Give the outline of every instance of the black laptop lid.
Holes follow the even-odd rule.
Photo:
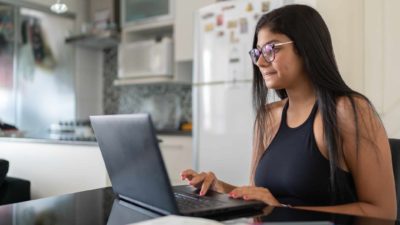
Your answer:
[[[114,192],[118,194],[122,198],[130,200],[137,204],[151,208],[161,213],[166,214],[172,213],[176,214],[178,211],[168,176],[164,164],[150,116],[147,114],[132,114],[128,115],[113,115],[91,116],[90,120],[110,178]]]

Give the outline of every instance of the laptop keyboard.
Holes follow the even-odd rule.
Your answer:
[[[210,200],[206,198],[195,195],[179,193],[174,193],[178,206],[179,209],[190,209],[207,208],[212,206],[214,207],[219,205],[222,204],[221,202]]]

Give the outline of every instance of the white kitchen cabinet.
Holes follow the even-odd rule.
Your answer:
[[[8,159],[10,166],[8,176],[17,177],[31,181],[31,198],[35,199],[75,192],[87,190],[109,186],[108,175],[100,152],[98,147],[95,143],[87,144],[68,144],[55,141],[36,140],[10,138],[10,140],[3,138],[0,141],[0,158]]]
[[[192,161],[192,137],[188,136],[177,136],[163,135],[159,135],[158,138],[163,141],[160,143],[160,147],[164,161],[166,165],[167,171],[172,185],[186,184],[186,182],[180,179],[180,172],[185,169],[193,168]]]
[[[87,190],[109,186],[111,185],[99,147],[96,143],[73,143],[69,144],[55,141],[37,140],[9,138],[0,138],[0,158],[7,159],[10,163],[10,168],[7,175],[29,180],[31,183],[31,198],[35,199]],[[185,184],[180,179],[180,172],[185,169],[192,168],[192,140],[191,136],[161,135],[157,137],[163,141],[160,144],[161,150],[172,185]]]
[[[176,0],[176,10],[174,24],[174,28],[175,50],[174,48],[175,56],[175,61],[189,61],[193,60],[194,32],[194,24],[195,12],[202,7],[216,2],[216,0],[198,0],[194,1],[180,0]]]
[[[127,27],[156,22],[161,21],[173,20],[172,19],[174,15],[175,8],[174,6],[175,0],[145,0],[147,1],[141,0],[120,0],[121,8],[121,19],[120,21],[123,28]]]

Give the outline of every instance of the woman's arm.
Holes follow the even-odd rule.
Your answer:
[[[343,141],[344,161],[345,166],[351,173],[353,177],[359,202],[342,205],[318,207],[297,207],[299,208],[338,213],[377,217],[391,219],[396,219],[397,209],[395,187],[391,156],[390,148],[387,135],[383,126],[380,120],[366,100],[356,97],[354,99],[357,107],[358,125],[356,128],[353,110],[349,98],[342,98],[338,100],[337,109],[337,114],[339,131]],[[359,143],[357,151],[356,132],[359,132]]]
[[[292,208],[294,208],[324,212],[354,215],[372,217],[394,220],[396,219],[396,213],[394,214],[390,212],[386,212],[382,210],[379,206],[373,204],[373,203],[360,202],[357,202],[353,203],[341,205],[329,206],[297,206]]]

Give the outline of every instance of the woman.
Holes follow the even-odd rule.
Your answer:
[[[341,77],[335,59],[329,31],[324,21],[317,11],[310,7],[301,5],[289,5],[272,11],[261,17],[257,25],[252,49],[250,55],[254,63],[253,100],[256,116],[254,127],[254,137],[252,171],[252,186],[236,187],[219,180],[211,171],[198,173],[190,169],[182,172],[182,179],[187,179],[191,185],[201,189],[199,195],[203,195],[210,189],[223,193],[229,193],[230,197],[248,200],[256,199],[275,206],[292,206],[297,208],[396,219],[396,199],[393,173],[389,143],[385,130],[375,110],[367,98],[349,88]],[[274,90],[281,100],[273,103],[267,103],[268,90]]]

